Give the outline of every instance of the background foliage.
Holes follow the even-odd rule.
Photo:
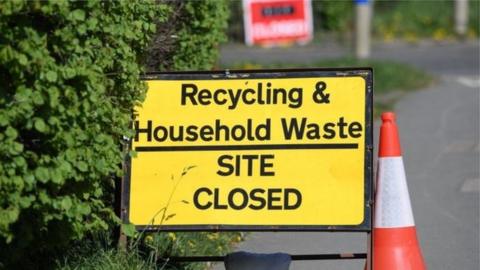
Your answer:
[[[440,40],[451,39],[455,38],[454,23],[454,0],[421,1],[415,0],[384,0],[382,1],[373,1],[374,7],[372,31],[374,37],[389,41],[396,39],[402,39],[413,42],[421,38]],[[316,39],[328,38],[332,35],[324,35],[329,32],[341,41],[348,41],[352,39],[354,28],[355,5],[353,0],[311,0],[315,33]],[[228,32],[230,40],[244,42],[242,7],[242,1],[234,0],[230,2],[231,15]],[[480,0],[469,1],[469,23],[467,33],[467,38],[477,38],[480,34]]]
[[[130,124],[131,108],[142,100],[145,89],[139,78],[142,71],[140,63],[141,56],[156,30],[154,21],[167,19],[167,7],[147,1],[119,1],[111,2],[89,1],[70,2],[64,1],[8,1],[0,3],[0,153],[0,262],[26,268],[41,262],[34,261],[74,239],[80,239],[89,233],[107,229],[109,224],[116,220],[111,204],[113,180],[120,175],[123,156],[122,137],[131,135]]]
[[[334,1],[330,0],[326,1],[318,1],[312,0],[312,10],[314,18],[314,29],[326,31],[345,32],[349,32],[352,26],[354,11],[353,13],[354,5],[353,1]]]
[[[450,0],[422,1],[407,0],[402,1],[379,1],[375,2],[375,10],[376,14],[373,19],[374,31],[375,35],[387,41],[397,38],[404,39],[408,41],[415,41],[419,38],[430,38],[438,41],[442,40],[455,38],[454,23],[454,1]],[[480,6],[480,1],[476,0],[472,1],[468,1],[469,5],[469,22],[467,28],[467,38],[475,38],[479,36],[480,21],[479,20],[480,14],[479,10]]]

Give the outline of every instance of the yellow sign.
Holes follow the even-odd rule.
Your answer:
[[[220,73],[202,74],[163,74],[146,80],[148,91],[144,103],[135,109],[134,123],[136,134],[132,142],[132,149],[136,151],[136,157],[131,158],[129,179],[127,185],[127,221],[144,228],[280,228],[324,228],[328,226],[353,227],[366,224],[367,217],[366,208],[370,185],[370,159],[367,154],[367,145],[371,144],[371,109],[369,99],[371,95],[371,70],[366,69],[346,71],[305,71],[226,74],[222,77]]]

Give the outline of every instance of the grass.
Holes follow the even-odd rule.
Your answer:
[[[160,269],[150,260],[146,260],[139,255],[138,253],[132,252],[127,253],[117,249],[112,248],[90,247],[86,247],[90,249],[86,252],[81,253],[77,255],[72,255],[65,260],[65,262],[61,263],[57,269],[62,270],[91,270],[95,269],[104,270],[120,270],[127,269],[125,270],[134,269]]]
[[[176,269],[181,270],[203,270],[209,267],[209,263],[180,263],[170,262],[164,258],[172,256],[198,256],[205,255],[218,256],[223,255],[229,252],[233,244],[242,240],[242,235],[239,233],[228,232],[218,233],[196,232],[179,232],[175,233],[171,232],[161,232],[157,233],[141,233],[134,239],[130,243],[129,247],[127,248],[128,252],[114,247],[108,237],[102,236],[89,240],[85,240],[75,245],[61,261],[57,261],[57,266],[56,270],[119,270],[123,269],[170,270]]]
[[[344,59],[330,60],[314,63],[315,66],[324,67],[372,67],[374,71],[374,87],[375,93],[380,95],[395,91],[409,91],[419,89],[427,86],[432,82],[432,77],[426,73],[408,65],[390,61],[364,60],[357,60],[349,58]]]
[[[238,69],[258,69],[281,68],[302,68],[306,67],[317,68],[350,67],[372,67],[374,71],[374,98],[375,104],[374,109],[375,115],[379,115],[380,111],[390,110],[395,102],[404,93],[424,88],[430,85],[433,81],[433,77],[425,72],[408,65],[391,61],[377,60],[358,60],[351,58],[343,58],[339,59],[325,60],[302,65],[287,63],[277,63],[265,65],[250,63],[242,63],[236,64],[231,68]]]

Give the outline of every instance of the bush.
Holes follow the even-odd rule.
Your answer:
[[[143,99],[145,88],[139,79],[142,70],[139,60],[151,37],[156,31],[155,20],[166,20],[167,6],[154,4],[150,1],[117,1],[113,2],[87,1],[70,2],[64,1],[40,2],[42,1],[4,1],[0,6],[0,146],[0,248],[0,263],[26,267],[31,263],[42,263],[28,260],[65,245],[69,240],[82,238],[85,234],[106,229],[109,223],[116,220],[109,199],[115,177],[120,176],[123,157],[122,137],[132,135],[130,123],[131,109]]]

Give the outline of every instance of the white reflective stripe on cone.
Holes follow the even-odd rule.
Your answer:
[[[375,206],[375,215],[374,228],[393,228],[414,226],[414,221],[406,179],[403,161],[402,157],[379,157],[377,188]]]

